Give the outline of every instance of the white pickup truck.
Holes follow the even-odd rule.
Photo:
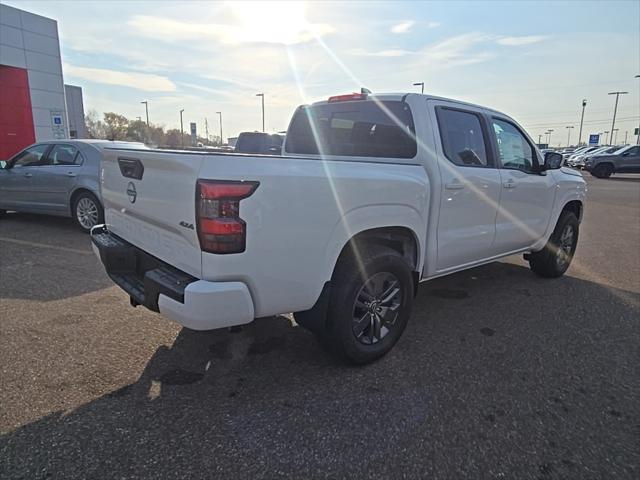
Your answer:
[[[576,247],[587,187],[580,173],[563,167],[560,154],[548,152],[544,160],[525,131],[509,116],[484,107],[421,94],[354,94],[337,96],[295,110],[281,155],[250,155],[167,151],[105,150],[100,174],[106,224],[92,229],[92,244],[111,278],[130,295],[132,305],[143,305],[191,329],[206,330],[247,324],[257,318],[292,312],[297,323],[317,333],[332,350],[351,362],[367,363],[391,350],[407,324],[418,283],[523,252],[534,272],[545,277],[560,277],[569,266]]]

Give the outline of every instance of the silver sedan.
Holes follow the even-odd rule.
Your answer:
[[[5,162],[0,163],[0,217],[8,211],[13,211],[73,217],[79,227],[87,232],[95,225],[104,222],[103,209],[100,194],[99,173],[102,150],[109,147],[120,148],[145,149],[144,144],[133,142],[116,142],[104,140],[58,140],[37,143],[23,150]]]

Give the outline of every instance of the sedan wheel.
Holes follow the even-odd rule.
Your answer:
[[[79,227],[84,231],[88,232],[96,225],[103,223],[104,220],[102,208],[95,196],[87,192],[79,195],[75,201],[74,208],[74,218]]]

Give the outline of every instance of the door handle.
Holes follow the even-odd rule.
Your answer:
[[[31,178],[32,177],[32,173],[26,173],[23,175],[27,178]]]
[[[517,184],[512,180],[506,181],[508,182],[503,183],[503,187],[509,189],[517,188],[516,187]]]
[[[450,190],[459,190],[464,189],[464,184],[457,182],[453,182],[455,183],[446,183],[445,185],[445,189]]]
[[[67,176],[70,177],[76,177],[77,174],[73,172],[67,172]]]

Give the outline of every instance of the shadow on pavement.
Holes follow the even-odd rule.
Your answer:
[[[138,380],[67,413],[60,411],[10,432],[0,439],[0,466],[3,478],[187,478],[362,477],[391,478],[633,478],[639,465],[640,439],[637,303],[639,296],[568,276],[557,280],[541,280],[521,265],[497,263],[424,284],[417,295],[412,321],[394,351],[382,360],[366,367],[347,367],[336,362],[322,350],[314,337],[284,317],[261,319],[238,333],[181,331],[171,348],[158,348]]]

